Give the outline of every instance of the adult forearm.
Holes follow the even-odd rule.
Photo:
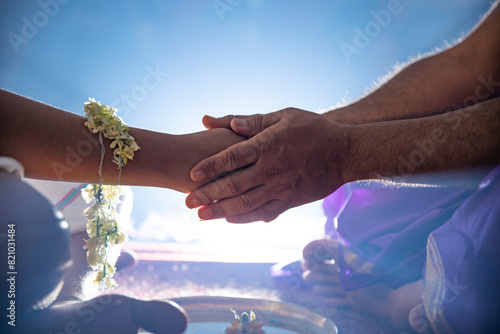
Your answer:
[[[414,62],[402,70],[367,96],[348,106],[327,112],[327,116],[334,121],[347,124],[363,124],[391,120],[415,118],[436,114],[458,109],[499,96],[500,95],[500,7],[496,4],[484,21],[480,23],[468,37],[455,46],[442,52]]]
[[[392,120],[415,118],[438,114],[458,109],[496,97],[500,92],[500,72],[494,71],[481,73],[474,71],[455,54],[454,50],[448,50],[442,53],[420,60],[405,68],[386,83],[364,98],[348,106],[327,112],[326,115],[333,121],[346,124],[364,124]]]
[[[379,87],[369,95],[354,103],[345,107],[327,112],[325,115],[334,121],[345,124],[364,124],[383,121],[420,117],[441,112],[461,102],[474,87],[474,78],[467,72],[456,70],[462,66],[450,51],[417,61],[405,68],[386,83]],[[467,78],[459,77],[458,71],[463,73]],[[448,83],[443,86],[443,82]]]
[[[85,118],[23,97],[15,94],[0,90],[0,114],[4,123],[0,136],[0,155],[12,157],[23,163],[27,177],[51,180],[95,183],[100,181],[98,171],[100,160],[101,148],[98,135],[90,132],[84,124]],[[189,170],[199,161],[243,139],[228,129],[217,129],[193,134],[176,136],[142,129],[133,128],[129,131],[141,148],[122,170],[120,184],[166,187],[186,192],[195,189],[198,185],[189,178]],[[105,154],[104,158],[102,179],[105,184],[117,184],[119,172],[116,165],[112,161],[112,151],[109,147],[110,141],[104,138]]]
[[[366,179],[385,177],[404,177],[405,175],[489,166],[500,163],[500,97],[466,108],[437,115],[415,119],[376,123],[349,127],[349,145],[343,171],[344,182]]]

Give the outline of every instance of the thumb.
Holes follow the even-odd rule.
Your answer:
[[[250,137],[254,136],[263,131],[267,127],[271,125],[264,125],[264,119],[265,115],[257,115],[247,118],[233,118],[230,123],[231,129],[235,132],[243,136]]]
[[[216,118],[211,116],[205,115],[202,120],[202,121],[204,125],[207,129],[220,128],[224,128],[231,129],[230,124],[230,123],[234,116],[233,115],[223,116],[225,117]]]
[[[333,239],[327,238],[323,238],[325,239],[315,240],[306,245],[303,251],[303,255],[304,259],[310,262],[316,263],[321,262],[325,260],[338,260],[339,241]]]

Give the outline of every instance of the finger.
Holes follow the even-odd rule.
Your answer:
[[[254,222],[259,221],[269,222],[277,218],[278,216],[289,208],[288,204],[280,200],[272,200],[259,207],[247,213],[233,216],[229,216],[225,219],[231,223],[237,223],[237,224]]]
[[[324,274],[330,275],[334,274],[338,275],[339,269],[337,263],[317,262],[308,261],[304,261],[303,264],[303,269],[308,270],[320,272]]]
[[[258,114],[248,117],[235,117],[230,121],[231,129],[235,132],[243,136],[252,137],[263,131],[267,128],[277,123],[281,118],[281,113],[277,112],[273,113],[264,115]]]
[[[251,137],[263,131],[264,130],[263,125],[263,115],[257,115],[249,118],[233,118],[230,123],[231,129],[235,132],[243,136]]]
[[[133,250],[129,249],[123,248],[120,253],[120,255],[117,260],[115,264],[116,270],[118,271],[128,267],[136,267],[138,264],[138,260],[139,262],[138,256]]]
[[[233,171],[239,168],[241,168],[253,163],[259,158],[259,148],[258,141],[252,139],[234,145],[213,156],[206,158],[193,167],[190,174],[191,179],[196,182],[204,180],[208,178],[213,177],[221,173]]]
[[[271,199],[271,191],[265,186],[259,186],[235,197],[226,198],[202,207],[198,212],[199,217],[205,220],[223,218],[249,212],[259,207],[267,202]]]
[[[236,116],[232,115],[228,115],[223,117],[218,118],[207,115],[205,115],[202,120],[204,126],[208,129],[220,128],[224,128],[231,129],[231,120],[235,118],[242,119],[253,117],[255,115],[240,115]]]
[[[326,238],[324,239],[316,240],[306,245],[303,251],[303,257],[310,262],[317,262],[317,263],[332,259],[338,259],[338,249],[339,245],[337,240]]]
[[[239,195],[259,186],[260,186],[260,180],[255,178],[255,166],[252,166],[238,171],[229,175],[208,183],[201,187],[191,192],[186,199],[186,204],[188,208],[195,208],[203,205],[207,205],[216,201],[232,197]]]
[[[166,334],[181,333],[187,328],[188,317],[184,310],[178,305],[171,301],[149,301],[133,300],[131,306],[132,316],[136,324],[147,331],[154,333],[162,333]]]
[[[234,117],[233,115],[228,115],[223,117],[217,118],[211,116],[205,115],[202,120],[202,121],[204,125],[207,129],[220,128],[224,128],[231,129],[230,123],[231,121]]]

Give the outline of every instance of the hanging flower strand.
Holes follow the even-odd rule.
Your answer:
[[[140,149],[135,140],[128,132],[131,129],[116,114],[117,109],[110,106],[100,104],[100,102],[92,98],[89,98],[89,102],[84,103],[84,109],[87,119],[85,124],[91,132],[101,134],[106,138],[112,140],[110,147],[113,151],[114,157],[113,161],[117,164],[119,169],[127,164],[128,159],[132,160],[134,156],[134,152]]]
[[[108,262],[108,256],[112,248],[121,244],[127,239],[127,235],[121,228],[119,222],[119,216],[116,210],[120,202],[119,198],[123,192],[121,186],[102,185],[102,164],[105,150],[102,137],[112,140],[109,148],[113,149],[113,161],[118,165],[119,173],[119,185],[121,174],[121,168],[127,164],[128,160],[133,160],[134,152],[140,149],[135,140],[128,132],[130,128],[116,115],[116,109],[110,106],[102,105],[94,99],[89,98],[89,102],[84,103],[84,109],[87,119],[85,124],[92,133],[99,133],[99,140],[101,144],[101,158],[99,169],[100,184],[88,184],[82,191],[82,196],[87,203],[94,203],[91,207],[85,209],[83,213],[87,220],[87,233],[89,237],[84,247],[87,251],[87,261],[90,267],[98,271],[94,283],[99,284],[101,290],[108,290],[117,285],[113,278],[116,269]]]

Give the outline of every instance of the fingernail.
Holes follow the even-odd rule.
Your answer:
[[[189,200],[188,198],[186,205],[187,203],[188,208],[192,208],[191,209],[198,207],[202,205],[200,201],[196,198],[190,198]]]
[[[200,208],[198,212],[198,215],[200,219],[205,220],[211,219],[211,218],[213,214],[211,208],[207,206]]]
[[[233,121],[233,125],[240,128],[244,128],[248,127],[248,123],[246,119],[243,119],[233,118],[232,123]]]
[[[195,181],[200,181],[204,179],[205,178],[205,174],[204,172],[197,170],[199,171],[194,171],[192,174],[192,180]]]

